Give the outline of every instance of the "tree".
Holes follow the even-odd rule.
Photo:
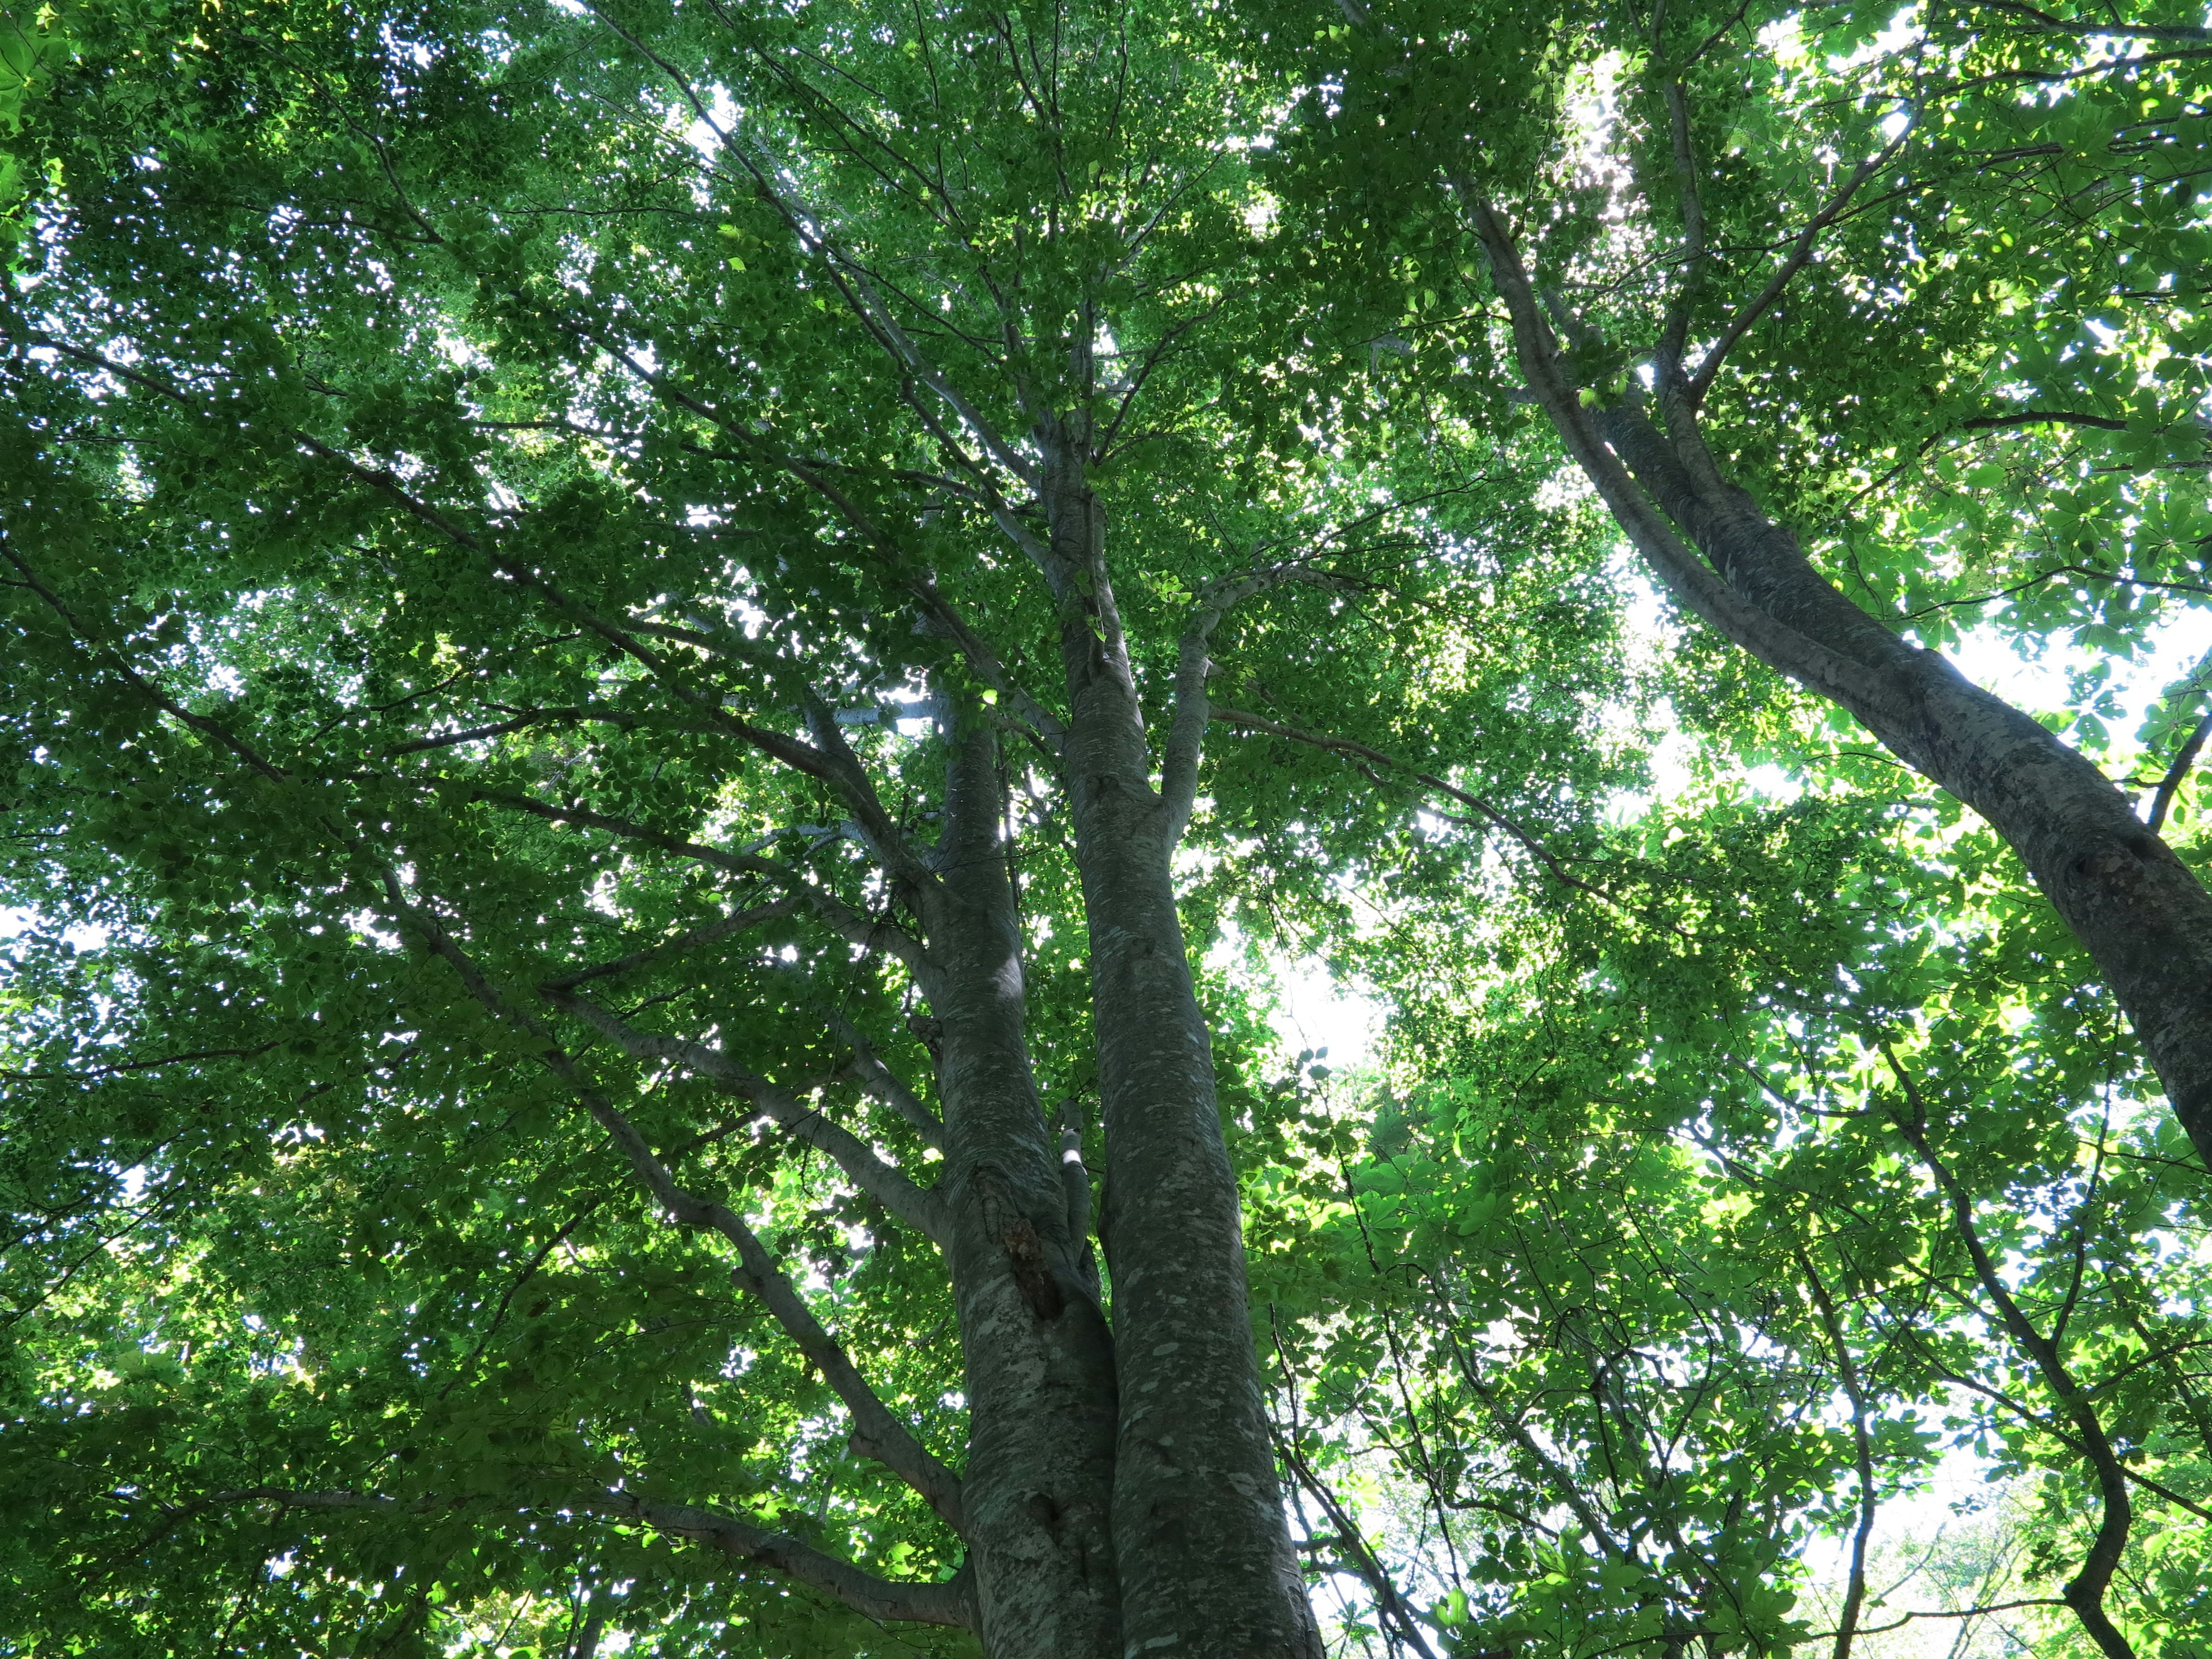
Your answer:
[[[1176,9],[890,14],[831,4],[775,16],[654,6],[169,9],[85,18],[76,58],[26,130],[62,179],[12,306],[6,560],[15,627],[15,900],[39,920],[15,951],[17,1316],[46,1321],[19,1353],[11,1447],[37,1515],[18,1577],[56,1638],[122,1652],[319,1646],[318,1629],[355,1626],[370,1651],[423,1650],[487,1595],[567,1596],[578,1644],[623,1584],[629,1631],[670,1620],[664,1643],[878,1650],[872,1622],[969,1632],[988,1654],[1314,1653],[1319,1639],[1285,1528],[1248,1310],[1229,1125],[1261,1116],[1231,1003],[1200,1003],[1178,909],[1177,859],[1231,859],[1243,836],[1308,834],[1308,797],[1274,781],[1285,724],[1212,700],[1216,675],[1264,706],[1286,684],[1455,787],[1523,856],[1614,768],[1589,736],[1611,619],[1555,600],[1602,552],[1583,524],[1528,507],[1537,476],[1508,448],[1438,443],[1425,489],[1320,465],[1273,382],[1305,369],[1265,289],[1266,222],[1238,152],[1267,112]],[[1312,805],[1342,841],[1407,818],[1404,795],[1341,767]]]
[[[2188,58],[2075,40],[2017,11],[1834,55],[1869,18],[1746,15],[1673,68],[1695,20],[1488,12],[1483,24],[1173,7],[144,4],[71,13],[9,137],[31,191],[5,314],[9,970],[4,988],[9,1625],[0,1644],[33,1652],[1224,1653],[1872,1656],[1901,1620],[2005,1618],[2059,1653],[2185,1655],[2207,1640],[2202,1175],[2124,1033],[2135,993],[2028,889],[2010,850],[1750,658],[1630,623],[1610,462],[1634,448],[1638,310],[1697,319],[1835,195],[1823,142],[1889,145],[1881,77],[1923,72],[1927,114],[1826,219],[1669,445],[1723,431],[1729,471],[1936,645],[1994,590],[2017,637],[2123,653],[2197,586],[2192,367],[2138,383],[2133,364],[2197,325],[2154,298],[2087,349],[2075,270],[2183,269],[2196,210],[2117,151],[2087,247],[2039,241],[2026,151],[1974,156],[1962,123],[2167,120],[2128,75],[2186,77]],[[1960,1605],[1882,1605],[1881,1518],[1960,1447],[2011,1485],[2026,1565]],[[1276,1058],[1261,973],[1269,953],[1323,958],[1388,1002],[1390,1046],[1372,1073]],[[2202,857],[2196,678],[2152,715],[2143,791],[2185,862]],[[1771,645],[1766,591],[1648,535],[1689,592]],[[2132,767],[2092,663],[2051,765]],[[1513,356],[1510,254],[1582,328]],[[1711,227],[1688,308],[1668,305],[1676,208]],[[2088,87],[2074,113],[1991,97],[1978,74]],[[1873,314],[1901,342],[1878,375],[1838,349]],[[1760,568],[1812,580],[1764,519]],[[1679,109],[1698,189],[1668,193]],[[1663,792],[1645,750],[1663,736],[1688,757]],[[1516,238],[1484,248],[1468,181]]]
[[[2151,623],[2206,592],[2203,529],[2203,21],[2186,8],[2069,14],[1992,6],[1493,8],[1480,12],[1357,4],[1317,31],[1298,9],[1257,52],[1280,60],[1304,107],[1304,143],[1284,185],[1334,228],[1324,280],[1400,289],[1401,343],[1433,358],[1430,381],[1474,362],[1455,399],[1521,398],[1540,410],[1662,589],[1686,615],[1838,708],[1998,830],[2119,997],[2201,1158],[2212,1152],[2212,895],[2156,832],[2203,741],[2202,675],[2178,690],[2148,825],[2096,764],[2100,728],[2077,726],[2088,753],[1965,678],[1941,653],[1963,612],[2127,653]]]

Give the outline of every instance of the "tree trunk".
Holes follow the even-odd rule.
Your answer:
[[[1464,181],[1462,192],[1511,322],[1517,361],[1534,396],[1644,561],[1676,599],[1765,664],[1847,708],[1899,757],[1981,814],[2013,848],[2098,966],[2133,1024],[2198,1156],[2212,1166],[2212,896],[2094,766],[2022,712],[1966,681],[1942,655],[1910,644],[1843,594],[1810,563],[1792,532],[1770,520],[1742,488],[1723,477],[1705,442],[1678,365],[1662,365],[1657,392],[1664,430],[1632,398],[1593,410],[1567,373],[1526,269],[1494,204]]]
[[[1601,434],[1644,489],[1702,553],[1729,588],[1787,630],[1865,670],[1870,695],[1860,695],[1849,682],[1818,684],[1790,651],[1729,631],[1765,662],[1840,701],[1894,754],[1982,815],[2017,853],[2040,888],[2097,963],[2135,1027],[2198,1155],[2212,1164],[2212,893],[2137,817],[2124,796],[2092,763],[2018,708],[1971,684],[1941,654],[1910,644],[1845,597],[1809,562],[1791,532],[1767,519],[1745,491],[1719,477],[1686,412],[1677,416],[1672,437],[1632,406],[1606,411]]]
[[[1073,1236],[1056,1152],[1041,1110],[1025,1045],[1022,956],[1004,848],[994,739],[987,729],[957,737],[951,745],[945,835],[939,853],[943,889],[927,914],[935,981],[926,988],[939,1025],[940,1096],[945,1103],[948,1169],[939,1188],[951,1223],[951,1271],[963,1346],[970,1432],[963,1487],[981,1644],[992,1659],[1118,1659],[1122,1650],[1111,1519],[1116,1427],[1114,1345],[1084,1264],[1085,1240]]]
[[[1083,577],[1062,592],[1062,653],[1071,706],[1066,778],[1087,919],[1107,1158],[1102,1230],[1111,1279],[1121,1405],[1114,1492],[1114,1535],[1121,1581],[1125,1652],[1225,1659],[1319,1659],[1320,1640],[1288,1535],[1251,1334],[1236,1181],[1218,1121],[1208,1031],[1194,990],[1172,888],[1173,830],[1166,804],[1153,788],[1143,720],[1103,555],[1103,512],[1083,480],[1080,443],[1048,441],[1042,489],[1055,562]]]

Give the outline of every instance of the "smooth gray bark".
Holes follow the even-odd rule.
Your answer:
[[[1153,788],[1143,716],[1105,568],[1103,511],[1083,480],[1081,434],[1063,428],[1046,434],[1042,495],[1060,586],[1062,657],[1071,711],[1063,759],[1087,921],[1106,1152],[1101,1225],[1111,1282],[1121,1402],[1113,1513],[1126,1654],[1197,1655],[1215,1659],[1319,1659],[1320,1640],[1287,1530],[1251,1333],[1237,1186],[1218,1118],[1208,1030],[1195,992],[1171,883],[1176,830],[1167,802]]]
[[[1112,1659],[1122,1650],[1111,1519],[1116,1425],[1114,1344],[1085,1268],[1085,1240],[1072,1235],[1054,1137],[1042,1113],[1024,1038],[1024,974],[1001,823],[994,742],[987,729],[958,736],[949,747],[947,831],[939,848],[939,883],[925,903],[932,969],[924,986],[936,1021],[948,1167],[938,1190],[949,1219],[949,1249],[971,1427],[963,1487],[979,1636],[991,1659]]]
[[[2011,847],[2097,965],[2134,1027],[2199,1156],[2212,1165],[2212,892],[2135,813],[2126,797],[2089,762],[2023,712],[1970,683],[1939,653],[1912,645],[1839,592],[1806,557],[1797,539],[1722,472],[1702,438],[1693,401],[1676,365],[1662,365],[1658,394],[1664,428],[1632,398],[1591,410],[1562,368],[1557,343],[1504,221],[1477,190],[1462,187],[1511,321],[1519,368],[1574,457],[1656,575],[1678,601],[1765,664],[1849,709],[1893,753],[1982,815]]]

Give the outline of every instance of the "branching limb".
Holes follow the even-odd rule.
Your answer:
[[[969,625],[958,611],[945,598],[931,578],[910,585],[931,623],[954,641],[983,682],[999,694],[1003,705],[1030,728],[1056,756],[1063,750],[1066,736],[1066,726],[1012,678],[996,647]]]
[[[1858,1498],[1858,1518],[1851,1537],[1845,1593],[1834,1637],[1833,1659],[1849,1659],[1865,1598],[1867,1553],[1877,1511],[1872,1443],[1868,1426],[1868,1401],[1838,1313],[1808,1251],[1800,1249],[1797,1257],[1837,1361],[1838,1375],[1850,1407]]]
[[[770,881],[806,905],[823,925],[850,943],[896,957],[925,980],[934,974],[923,944],[902,930],[856,911],[807,879],[804,872],[754,854],[711,847],[622,817],[575,806],[556,807],[528,796],[480,790],[475,799],[550,821],[596,830],[734,873]]]
[[[884,1404],[743,1220],[727,1206],[703,1200],[681,1188],[634,1125],[586,1075],[541,1020],[501,994],[437,917],[407,899],[396,873],[387,869],[383,877],[388,902],[396,917],[453,969],[472,996],[493,1016],[542,1045],[540,1058],[609,1134],[646,1188],[678,1224],[715,1230],[737,1249],[739,1262],[732,1278],[763,1303],[784,1332],[817,1369],[852,1415],[857,1444],[913,1487],[957,1533],[964,1533],[959,1482]]]
[[[963,1627],[974,1623],[968,1567],[945,1583],[886,1580],[817,1549],[789,1534],[768,1532],[717,1510],[648,1500],[625,1493],[610,1493],[602,1498],[579,1500],[570,1507],[580,1512],[628,1516],[660,1532],[702,1541],[738,1560],[756,1562],[829,1595],[866,1618]]]
[[[1687,385],[1688,399],[1692,407],[1703,402],[1728,353],[1780,297],[1790,283],[1809,261],[1820,234],[1846,209],[1862,185],[1896,155],[1913,130],[1915,123],[1910,119],[1881,150],[1861,162],[1802,229],[1766,285],[1724,325],[1719,336],[1704,353]]]
[[[831,1013],[829,1023],[833,1032],[854,1051],[855,1059],[848,1072],[865,1091],[895,1109],[927,1145],[942,1152],[946,1149],[945,1133],[941,1120],[915,1091],[890,1071],[851,1021],[840,1013]]]
[[[554,982],[538,988],[552,1006],[588,1024],[635,1058],[678,1064],[749,1102],[789,1134],[828,1157],[856,1184],[899,1218],[943,1246],[950,1235],[941,1205],[933,1194],[919,1187],[851,1133],[777,1086],[746,1071],[727,1055],[707,1045],[636,1028],[604,1007]]]
[[[1377,1618],[1395,1627],[1400,1639],[1425,1659],[1436,1659],[1435,1652],[1427,1641],[1411,1607],[1366,1540],[1356,1521],[1340,1504],[1287,1437],[1277,1436],[1277,1451],[1301,1486],[1312,1495],[1337,1530],[1338,1539],[1351,1550],[1352,1565],[1367,1583],[1376,1600]]]
[[[1997,1311],[2001,1325],[2033,1362],[2076,1432],[2081,1449],[2097,1478],[2102,1507],[2100,1526],[2079,1572],[2063,1589],[2063,1599],[2108,1659],[2133,1659],[2134,1649],[2103,1610],[2104,1592],[2118,1565],[2134,1517],[2126,1472],[2087,1392],[2075,1382],[2059,1347],[2034,1328],[2006,1286],[1975,1225],[1971,1196],[1928,1143],[1926,1105],[1914,1080],[1886,1042],[1880,1049],[1904,1091],[1911,1115],[1899,1118],[1897,1126],[1931,1173],[1948,1203],[1954,1223],[1984,1292]]]
[[[1679,74],[1670,78],[1664,89],[1674,179],[1683,223],[1684,246],[1682,269],[1677,289],[1664,321],[1656,357],[1660,375],[1670,380],[1681,376],[1683,355],[1703,286],[1707,254],[1705,211],[1698,177],[1686,99]]]
[[[550,993],[567,993],[583,984],[632,972],[669,957],[745,932],[764,921],[792,915],[799,907],[797,899],[786,897],[750,908],[625,956],[546,982],[541,988]]]
[[[739,1216],[720,1204],[706,1201],[680,1188],[629,1121],[598,1091],[583,1084],[563,1053],[560,1058],[585,1104],[627,1156],[643,1182],[678,1224],[717,1231],[737,1249],[740,1261],[732,1278],[759,1299],[808,1360],[816,1365],[853,1417],[855,1447],[890,1469],[916,1491],[957,1534],[965,1533],[958,1479],[915,1440],[908,1427],[886,1407]]]
[[[719,1510],[651,1500],[627,1492],[611,1491],[579,1495],[556,1506],[556,1512],[618,1517],[709,1545],[736,1559],[757,1563],[826,1595],[869,1618],[965,1627],[972,1623],[966,1570],[947,1583],[901,1583],[878,1577],[787,1534],[773,1533]],[[215,1493],[205,1503],[228,1505],[264,1504],[281,1509],[325,1513],[349,1512],[423,1514],[467,1504],[468,1498],[428,1498],[405,1501],[375,1494],[335,1491],[301,1492],[264,1486]]]
[[[1170,841],[1181,838],[1194,807],[1205,731],[1212,717],[1205,684],[1213,666],[1208,653],[1212,635],[1226,612],[1238,603],[1269,588],[1294,581],[1331,582],[1334,579],[1307,560],[1292,560],[1208,585],[1200,594],[1179,644],[1179,659],[1173,716],[1163,757],[1161,793],[1168,811]]]
[[[1472,183],[1462,181],[1458,186],[1511,322],[1518,362],[1536,400],[1546,410],[1577,462],[1644,560],[1678,603],[1759,657],[1865,717],[1905,727],[1911,718],[1893,686],[1865,667],[1775,618],[1730,588],[1680,537],[1599,434],[1593,415],[1563,370],[1555,341],[1514,241],[1497,209]]]
[[[1474,810],[1489,823],[1505,831],[1560,882],[1620,908],[1621,902],[1599,887],[1575,877],[1542,842],[1520,823],[1483,799],[1387,754],[1354,741],[1305,731],[1237,709],[1218,708],[1211,712],[1213,721],[1255,731],[1353,757],[1370,765],[1409,775],[1413,781]],[[1362,766],[1363,773],[1377,784],[1382,781],[1375,772]]]

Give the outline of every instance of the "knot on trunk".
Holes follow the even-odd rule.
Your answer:
[[[1044,1241],[1028,1217],[1017,1217],[1001,1233],[1000,1239],[1010,1261],[1016,1285],[1031,1310],[1042,1320],[1055,1321],[1065,1310],[1066,1297],[1046,1258]]]

